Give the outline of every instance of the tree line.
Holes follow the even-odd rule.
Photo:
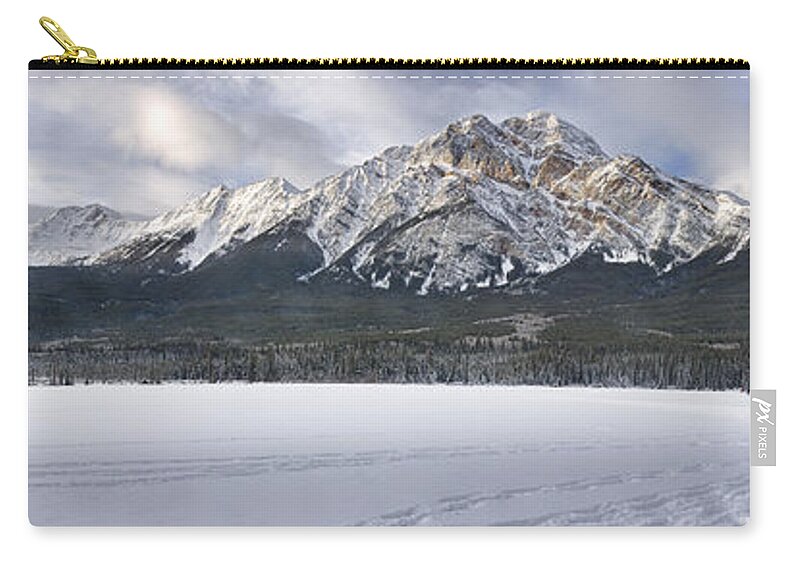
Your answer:
[[[275,343],[263,346],[248,346],[220,341],[178,341],[143,343],[117,341],[87,343],[73,342],[45,346],[33,344],[29,349],[29,383],[56,385],[123,382],[156,383],[179,381],[218,382],[238,381],[255,382],[483,384],[671,388],[707,390],[749,389],[749,342],[739,342],[721,347],[708,343],[664,339],[644,340],[633,342],[578,342],[558,341],[540,342],[524,339],[508,343],[489,336],[445,341],[414,339],[327,341],[292,344]]]

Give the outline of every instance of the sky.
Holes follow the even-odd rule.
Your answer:
[[[283,177],[301,188],[367,159],[390,146],[413,143],[440,130],[459,118],[480,113],[497,122],[538,109],[552,112],[590,134],[609,155],[634,154],[666,172],[749,198],[749,81],[746,72],[719,72],[706,79],[687,77],[709,72],[661,72],[631,72],[393,71],[210,71],[198,72],[105,70],[56,77],[57,72],[31,71],[29,85],[29,204],[56,207],[97,203],[128,213],[151,216],[175,207],[219,184],[234,187],[273,176]]]

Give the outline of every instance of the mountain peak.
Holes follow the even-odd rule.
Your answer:
[[[608,157],[597,142],[588,134],[574,125],[550,112],[539,110],[529,112],[525,117],[512,117],[502,122],[501,126],[528,141],[534,148],[534,154],[538,159],[554,152],[561,152],[580,162],[598,158],[607,159]]]
[[[90,203],[82,208],[88,213],[100,213],[108,215],[120,216],[120,214],[114,210],[103,205],[98,203]]]
[[[411,164],[427,164],[443,167],[447,170],[454,169],[471,172],[477,175],[484,175],[497,180],[514,185],[524,185],[525,165],[531,155],[530,146],[519,136],[495,124],[483,115],[478,114],[463,118],[450,124],[443,130],[421,141],[414,146],[410,158]]]
[[[77,220],[88,221],[104,219],[121,219],[122,217],[120,213],[112,209],[97,203],[93,203],[85,206],[69,206],[60,208],[52,212],[39,223],[44,223],[53,222],[57,220]]]
[[[239,189],[240,190],[251,188],[263,191],[281,191],[287,194],[296,194],[304,192],[295,186],[285,178],[281,177],[269,177],[251,184],[250,184]]]
[[[444,129],[421,141],[417,146],[424,145],[429,142],[435,145],[444,145],[456,141],[463,140],[464,137],[479,138],[500,139],[509,136],[503,130],[484,115],[480,114],[475,114],[469,116],[463,117],[448,124]]]
[[[528,111],[525,118],[528,122],[535,123],[545,123],[549,128],[554,129],[558,127],[561,122],[558,116],[548,111],[540,109]]]
[[[475,114],[473,115],[464,117],[452,123],[448,127],[448,129],[453,127],[460,128],[464,132],[477,129],[494,130],[498,127],[493,123],[483,114]]]

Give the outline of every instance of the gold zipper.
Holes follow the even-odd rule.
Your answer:
[[[45,62],[64,63],[95,64],[99,63],[96,53],[93,49],[76,45],[60,25],[50,18],[45,16],[39,19],[39,23],[56,42],[64,49],[64,53],[60,55],[56,55],[46,56],[41,59]]]
[[[729,58],[657,58],[653,59],[623,58],[568,58],[546,59],[478,58],[397,59],[393,58],[331,58],[309,59],[277,58],[228,58],[206,59],[162,58],[129,58],[99,59],[93,49],[76,45],[55,21],[47,17],[41,17],[39,23],[64,50],[64,54],[48,56],[30,62],[29,69],[39,69],[65,65],[80,67],[141,68],[183,68],[190,69],[231,68],[276,69],[330,68],[353,69],[591,69],[730,69],[747,70],[750,66],[746,60]]]

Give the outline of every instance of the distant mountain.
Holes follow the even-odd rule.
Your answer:
[[[71,265],[85,262],[92,257],[121,243],[135,235],[144,224],[140,221],[133,221],[125,219],[116,211],[97,204],[93,204],[83,207],[67,207],[58,209],[47,214],[39,221],[29,225],[28,236],[29,266]]]
[[[236,189],[218,188],[147,223],[126,222],[100,206],[59,210],[30,230],[30,265],[89,265],[170,275],[192,273],[220,262],[237,250],[236,260],[225,261],[225,267],[237,267],[238,274],[267,279],[273,263],[294,280],[325,283],[360,284],[379,290],[456,293],[498,288],[535,288],[546,276],[592,254],[608,264],[636,264],[660,276],[701,257],[713,257],[712,263],[725,264],[749,247],[749,204],[744,200],[663,173],[634,156],[609,157],[588,134],[550,113],[535,112],[496,124],[480,115],[465,118],[412,146],[392,147],[366,162],[300,190],[278,177]],[[227,273],[206,269],[219,282]],[[288,242],[296,256],[279,253]]]

